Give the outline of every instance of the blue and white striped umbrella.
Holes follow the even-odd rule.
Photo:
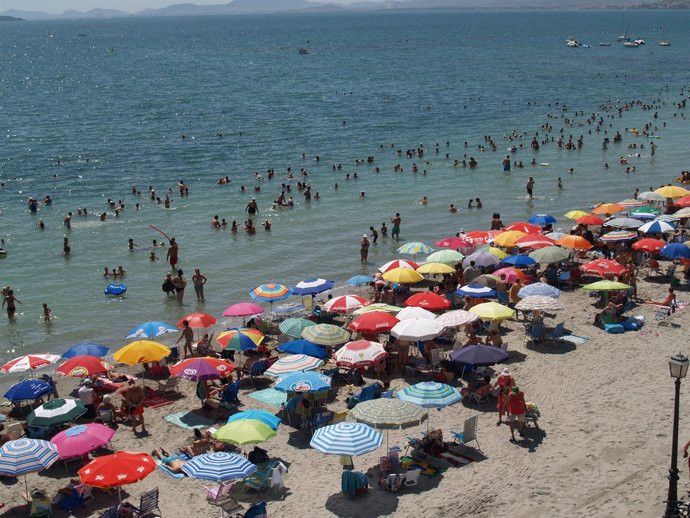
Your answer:
[[[657,219],[646,224],[638,228],[639,233],[640,232],[649,234],[654,233],[659,233],[674,232],[676,228],[675,225],[671,224],[670,222]]]
[[[308,278],[293,287],[293,295],[309,295],[321,293],[333,289],[334,285],[334,281],[318,278]]]
[[[545,283],[538,282],[526,286],[519,290],[518,297],[523,298],[536,295],[543,296],[547,296],[553,298],[559,298],[561,293],[559,289]]]
[[[498,292],[486,286],[477,283],[473,283],[462,287],[456,291],[456,294],[463,296],[467,296],[475,298],[479,298],[496,297]]]
[[[424,408],[442,408],[458,402],[463,398],[457,389],[447,384],[436,382],[421,382],[397,392],[398,399],[414,403]]]
[[[48,468],[59,459],[59,456],[56,445],[48,441],[36,439],[22,438],[5,443],[0,449],[0,474],[15,477],[29,473],[39,471]]]
[[[331,389],[331,377],[312,371],[306,372],[294,372],[278,378],[278,383],[275,385],[275,389],[284,392],[315,392]]]
[[[236,454],[224,452],[214,452],[196,456],[182,465],[182,470],[189,476],[204,480],[210,480],[220,482],[236,479],[242,479],[257,470],[257,466],[249,461],[244,457]]]
[[[317,429],[312,438],[310,445],[313,448],[327,454],[347,456],[355,456],[370,452],[381,446],[384,435],[365,424],[359,423],[340,422],[336,424]]]

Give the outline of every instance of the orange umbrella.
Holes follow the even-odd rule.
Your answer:
[[[605,203],[601,204],[591,211],[592,214],[614,214],[625,210],[625,207],[621,205],[612,203]]]
[[[589,214],[579,218],[575,221],[579,224],[588,225],[603,225],[605,220],[593,214]]]
[[[581,250],[588,250],[592,248],[592,244],[590,243],[582,237],[575,235],[566,235],[557,240],[556,244],[567,248]]]
[[[216,318],[209,314],[197,312],[194,312],[180,319],[177,324],[177,327],[181,329],[184,327],[182,323],[186,320],[188,321],[191,328],[205,328],[215,324],[217,322]]]

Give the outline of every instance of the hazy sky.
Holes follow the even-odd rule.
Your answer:
[[[94,8],[105,8],[116,9],[129,12],[137,12],[147,8],[158,8],[181,3],[194,3],[198,5],[228,4],[230,0],[0,0],[0,12],[12,9],[31,11],[39,11],[51,13],[61,13],[67,10],[87,11]],[[337,3],[346,4],[352,3],[357,0],[337,0]]]

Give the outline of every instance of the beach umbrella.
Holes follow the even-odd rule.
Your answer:
[[[523,282],[527,280],[528,276],[520,270],[510,267],[505,267],[507,268],[502,268],[494,272],[492,275],[496,277],[500,280],[502,276],[506,276],[505,277],[504,281],[510,284],[514,283],[518,278]],[[474,280],[477,281],[477,279]]]
[[[293,338],[297,338],[301,337],[301,334],[304,329],[311,326],[316,325],[316,322],[305,318],[289,318],[280,323],[278,327],[281,333],[289,337]]]
[[[465,310],[455,310],[444,313],[435,319],[435,322],[443,327],[459,327],[476,321],[479,317],[473,313]]]
[[[497,284],[500,279],[501,278],[493,274],[483,274],[473,279],[473,284],[478,284],[490,288],[495,288]]]
[[[277,378],[277,382],[274,388],[282,392],[317,392],[331,389],[332,382],[330,377],[314,371],[298,372],[293,372]]]
[[[536,234],[541,232],[541,225],[533,224],[526,222],[514,222],[504,228],[504,232],[509,231],[517,231],[522,232],[526,234]]]
[[[135,365],[143,363],[157,362],[170,355],[171,351],[168,347],[156,342],[145,340],[139,340],[130,343],[124,346],[114,353],[113,357],[117,362],[129,365]]]
[[[488,247],[484,249],[480,249],[479,252],[485,252],[499,259],[503,259],[509,255],[508,253],[498,248],[491,246]]]
[[[311,277],[304,280],[299,283],[292,288],[294,295],[309,295],[318,294],[333,289],[335,284],[334,281],[318,278]]]
[[[425,292],[417,293],[411,296],[404,301],[404,306],[415,307],[420,307],[429,311],[438,311],[448,309],[451,305],[451,301],[444,297],[433,292]]]
[[[690,195],[690,191],[682,187],[676,186],[668,185],[655,190],[654,192],[659,195],[665,198],[680,198],[685,196]]]
[[[599,237],[598,239],[604,242],[611,242],[626,241],[636,239],[639,235],[633,231],[619,230],[610,232]]]
[[[382,311],[373,311],[359,316],[352,321],[348,326],[351,329],[360,333],[374,333],[387,332],[399,322],[399,319],[389,313]]]
[[[34,400],[46,395],[53,393],[54,387],[46,381],[39,379],[26,379],[12,385],[4,395],[4,397],[11,401],[21,401]]]
[[[547,233],[549,234],[545,234],[545,236],[550,238],[550,239],[554,240],[554,242],[562,237],[563,237],[569,234],[562,232],[558,231],[555,231],[551,232]]]
[[[685,207],[673,214],[674,217],[679,219],[690,218],[690,207]]]
[[[343,295],[341,296],[335,297],[327,301],[322,307],[323,311],[338,313],[347,313],[368,304],[369,300],[363,297],[356,295]]]
[[[507,257],[502,260],[503,263],[508,264],[515,266],[527,266],[538,263],[536,260],[526,255],[513,255]]]
[[[564,309],[564,307],[559,300],[548,296],[534,295],[523,298],[515,305],[515,309],[523,311],[556,311]]]
[[[518,293],[518,297],[523,298],[531,296],[546,296],[554,298],[559,298],[561,293],[559,289],[550,285],[545,283],[538,282],[526,286],[520,289]]]
[[[181,469],[188,476],[203,480],[209,480],[220,482],[244,478],[252,474],[257,470],[257,466],[247,460],[244,456],[233,453],[223,452],[211,452],[195,456],[184,464]]]
[[[228,361],[222,359],[210,357],[196,357],[182,360],[169,368],[171,375],[186,379],[192,381],[203,381],[220,378],[231,373],[236,369],[235,365]]]
[[[398,260],[393,260],[386,263],[379,268],[380,272],[384,273],[390,270],[401,268],[415,270],[420,266],[416,263],[408,260],[396,259]]]
[[[557,246],[549,246],[547,247],[541,248],[530,253],[529,256],[541,264],[549,264],[561,262],[566,260],[571,256],[571,252]]]
[[[584,264],[580,266],[580,270],[587,274],[590,274],[600,276],[613,275],[617,276],[627,272],[626,267],[615,261],[606,259],[597,259]]]
[[[273,283],[259,285],[248,293],[253,299],[266,301],[272,304],[273,302],[285,299],[292,295],[292,289],[284,285]]]
[[[417,318],[434,320],[437,316],[429,310],[419,307],[409,306],[404,308],[397,313],[396,318],[400,321],[412,319]]]
[[[593,245],[581,236],[573,235],[567,235],[557,240],[556,243],[561,246],[572,249],[581,250],[587,250],[591,249]],[[530,255],[534,257],[531,253]],[[540,251],[536,251],[535,253]]]
[[[281,358],[271,365],[271,367],[265,371],[266,375],[275,377],[280,376],[294,372],[303,371],[314,370],[323,365],[324,361],[318,358],[302,354],[298,354],[294,355],[288,355]]]
[[[263,410],[252,409],[245,411],[239,412],[232,415],[227,419],[226,424],[238,420],[246,419],[249,420],[257,420],[262,422],[270,427],[274,430],[277,430],[281,422],[281,418],[267,411]]]
[[[397,313],[401,311],[400,307],[382,303],[373,303],[358,309],[351,313],[356,316],[362,315],[370,312],[379,311],[384,311],[390,313]]]
[[[679,243],[671,243],[666,245],[660,250],[660,254],[665,257],[675,259],[686,259],[690,258],[690,248],[688,245]]]
[[[481,244],[487,244],[493,241],[496,234],[500,233],[502,231],[471,231],[461,236],[463,239],[471,241],[474,245]]]
[[[667,243],[662,240],[651,238],[644,238],[639,240],[632,244],[632,248],[639,251],[657,252],[663,248]]]
[[[84,356],[76,356],[69,359],[57,368],[57,372],[62,375],[73,377],[80,377],[93,376],[107,373],[108,371],[112,369],[112,366],[103,360],[94,356],[82,355]]]
[[[222,426],[213,433],[213,437],[217,440],[223,442],[227,442],[239,445],[253,444],[262,443],[277,435],[276,430],[273,430],[270,426],[259,420],[253,419],[238,419]]]
[[[350,339],[350,333],[346,330],[340,327],[330,324],[319,324],[305,328],[302,332],[302,338],[310,341],[316,344],[328,347],[342,344],[346,342]]]
[[[0,372],[9,373],[23,372],[28,370],[32,370],[52,364],[60,360],[60,356],[51,354],[29,354],[11,360],[2,366],[0,368]]]
[[[431,254],[427,258],[427,262],[440,263],[452,266],[461,262],[464,257],[462,254],[454,250],[440,250]]]
[[[319,451],[326,454],[345,456],[358,456],[375,450],[381,446],[383,438],[382,434],[364,423],[356,423],[342,422],[336,424],[323,427],[316,430],[310,441],[310,446]]]
[[[519,248],[537,249],[555,245],[555,240],[549,237],[542,234],[529,234],[517,240],[515,243]]]
[[[234,317],[242,317],[258,315],[263,313],[264,309],[260,306],[254,303],[248,302],[240,302],[232,305],[226,308],[223,312],[223,316]]]
[[[602,280],[583,286],[583,290],[594,291],[613,291],[626,290],[631,288],[631,286],[620,282],[608,280]]]
[[[397,392],[398,399],[418,405],[424,408],[442,408],[456,403],[462,400],[462,396],[457,389],[447,384],[432,381],[428,381],[415,384]]]
[[[645,224],[638,228],[638,231],[642,233],[649,234],[672,232],[675,232],[676,226],[669,222],[657,219],[649,222]]]
[[[649,201],[665,201],[665,197],[652,191],[647,191],[640,193],[637,198],[640,200]]]
[[[618,217],[607,220],[604,225],[608,227],[626,228],[633,229],[638,228],[644,224],[638,219],[628,218],[622,217]]]
[[[256,349],[266,338],[262,332],[256,329],[250,328],[234,328],[221,332],[215,340],[225,349],[238,352]]]
[[[68,459],[80,457],[106,445],[110,442],[115,433],[114,429],[99,423],[87,423],[73,426],[57,434],[49,441],[56,445],[60,459]]]
[[[413,318],[411,319],[402,320],[391,329],[391,335],[401,340],[414,341],[419,341],[428,340],[436,337],[443,331],[443,327],[433,320],[425,318]]]
[[[495,302],[486,302],[472,307],[469,311],[478,315],[481,320],[502,320],[513,317],[515,313],[513,309]]]
[[[333,357],[338,367],[355,368],[369,367],[377,364],[388,356],[382,344],[376,342],[364,340],[357,340],[346,344],[335,352]]]
[[[652,220],[656,218],[660,215],[661,211],[653,207],[645,206],[634,210],[630,213],[630,217],[639,220]]]
[[[350,415],[355,422],[366,424],[376,429],[402,429],[418,425],[422,423],[427,419],[427,415],[423,408],[415,404],[395,398],[379,398],[358,403],[355,408],[350,411]]]
[[[69,359],[78,356],[82,356],[86,355],[101,358],[106,356],[109,351],[108,347],[102,345],[87,343],[74,345],[62,354],[62,358]]]
[[[547,225],[551,225],[557,222],[557,219],[553,216],[548,214],[540,213],[542,214],[537,214],[528,219],[527,223],[541,227],[543,227]]]
[[[177,326],[179,329],[183,329],[184,325],[183,322],[186,321],[189,323],[189,327],[196,329],[209,327],[217,323],[217,319],[209,314],[198,312],[193,312],[183,317],[178,321]]]
[[[29,494],[26,474],[39,471],[46,469],[59,459],[59,455],[55,445],[47,441],[38,439],[20,438],[20,439],[9,441],[0,447],[0,474],[10,477],[24,476],[26,494]]]
[[[421,242],[411,242],[405,244],[401,246],[397,249],[397,253],[411,255],[424,254],[424,255],[432,253],[434,249],[427,245]]]
[[[271,314],[274,319],[286,319],[291,317],[300,316],[304,315],[307,311],[306,307],[300,302],[292,302],[279,305],[274,308],[272,306]]]
[[[466,248],[474,246],[475,243],[472,240],[460,238],[461,237],[451,236],[453,237],[444,238],[435,242],[434,241],[434,245],[440,247],[455,250],[459,248]]]
[[[328,358],[328,354],[322,347],[307,340],[302,339],[300,340],[294,340],[282,343],[277,348],[278,351],[291,354],[301,354],[321,359],[325,359]]]
[[[576,221],[580,218],[585,216],[589,214],[588,213],[584,211],[578,210],[574,210],[567,212],[564,216],[565,218]]]
[[[674,201],[674,205],[678,207],[690,207],[690,195],[686,195],[688,196],[683,196],[683,197]]]
[[[484,267],[484,268],[496,266],[500,265],[500,260],[496,257],[489,253],[481,252],[476,252],[464,258],[462,264],[464,268],[469,267],[473,261],[476,267]]]
[[[516,246],[515,242],[529,233],[518,230],[509,230],[503,232],[495,237],[493,244],[505,247],[511,247]]]
[[[422,274],[431,274],[435,275],[446,274],[450,273],[451,274],[455,273],[456,269],[451,266],[443,263],[427,262],[419,267],[416,271]]]
[[[489,287],[476,283],[471,284],[467,285],[460,288],[455,292],[457,295],[464,296],[468,296],[474,298],[488,298],[497,296],[497,292]]]
[[[594,208],[591,212],[592,214],[603,215],[610,214],[614,214],[625,210],[624,206],[612,203],[602,203]]]
[[[576,223],[584,225],[589,225],[600,226],[604,224],[604,219],[596,215],[592,214],[588,214],[581,217],[576,220]]]
[[[383,279],[387,281],[402,284],[414,284],[424,279],[423,276],[416,271],[405,268],[394,268],[383,273]]]
[[[69,399],[63,399],[57,398],[44,403],[35,409],[32,413],[27,416],[27,425],[32,426],[46,428],[58,425],[71,422],[84,414],[87,410],[81,400]]]
[[[631,208],[642,207],[646,205],[643,201],[632,199],[627,199],[617,203],[618,205],[622,205],[623,206],[627,209]]]
[[[126,335],[125,339],[130,339],[135,338],[139,339],[144,338],[153,338],[169,333],[178,331],[178,329],[171,325],[160,321],[148,321],[140,324],[135,327]]]
[[[89,486],[101,488],[109,488],[118,487],[118,494],[120,494],[119,488],[123,485],[132,484],[144,479],[156,469],[157,465],[153,458],[148,453],[138,453],[119,451],[112,454],[97,457],[79,470],[78,474],[83,484]]]
[[[367,275],[356,275],[346,280],[344,284],[347,285],[362,286],[374,282],[374,277]]]
[[[464,347],[458,350],[451,352],[450,357],[452,361],[474,366],[485,366],[492,365],[506,361],[510,356],[500,348],[486,345],[477,344]]]

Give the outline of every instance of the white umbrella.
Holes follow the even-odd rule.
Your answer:
[[[637,199],[648,201],[665,201],[664,197],[652,191],[647,191],[640,193],[637,197]]]
[[[411,307],[406,307],[399,311],[396,316],[399,320],[405,320],[415,318],[435,320],[436,316],[435,314],[429,311],[419,307],[409,306]]]
[[[435,319],[435,322],[444,327],[455,327],[462,326],[475,321],[479,318],[476,314],[463,310],[455,310],[442,314]]]
[[[644,223],[638,219],[623,217],[613,218],[605,222],[603,226],[622,228],[628,228],[635,229],[641,227]]]
[[[444,330],[442,326],[433,320],[422,318],[415,318],[411,319],[403,320],[394,326],[390,331],[391,335],[401,340],[416,341],[420,341],[432,339],[439,335]]]

